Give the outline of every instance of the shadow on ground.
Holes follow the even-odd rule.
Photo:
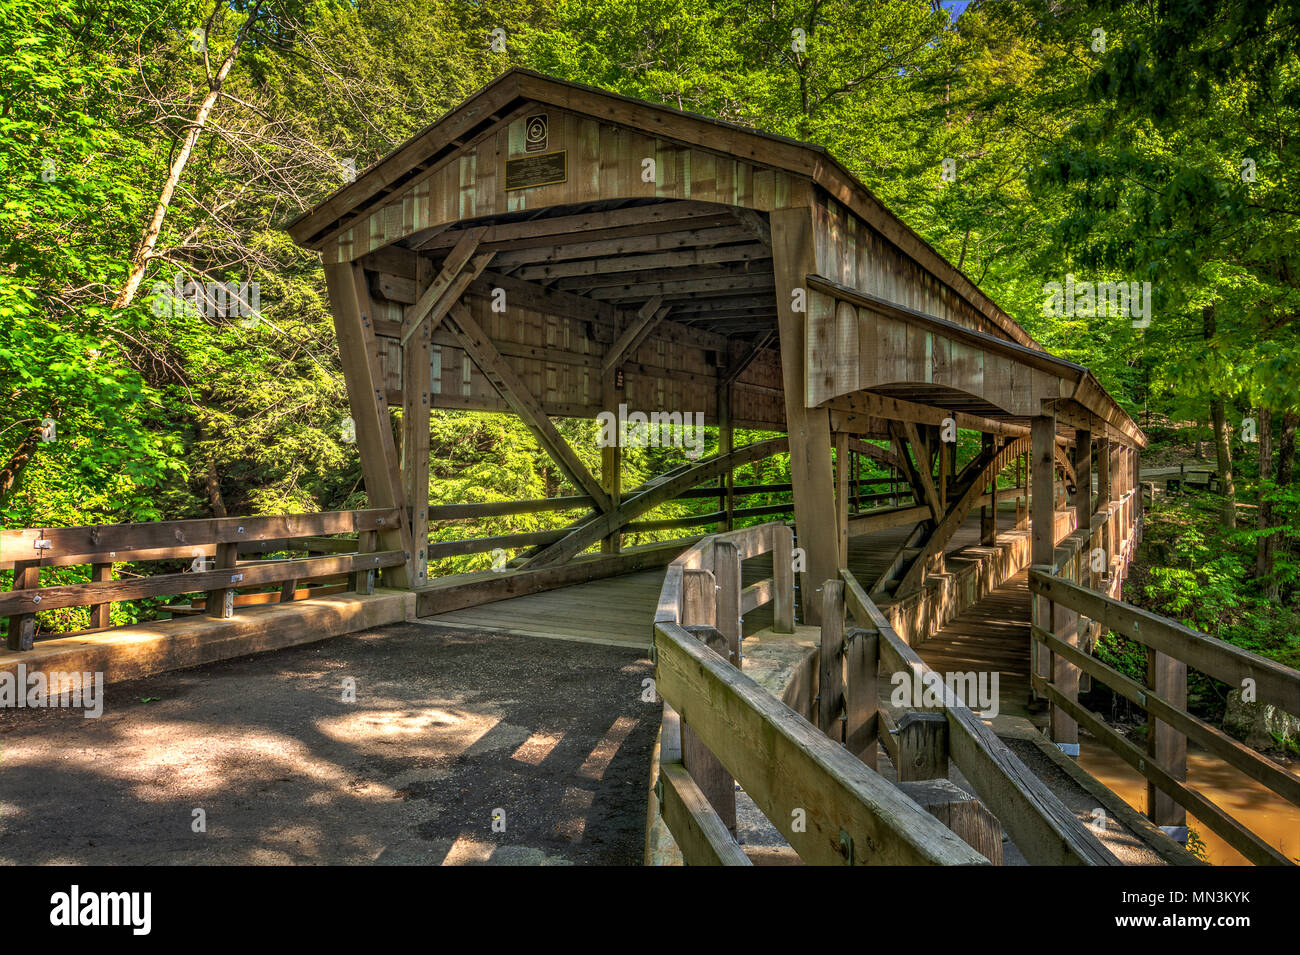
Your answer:
[[[649,764],[661,708],[641,698],[652,666],[639,650],[403,624],[108,687],[103,717],[91,720],[72,710],[0,710],[0,862],[100,864],[459,864],[637,864],[641,863]],[[355,703],[343,700],[347,680],[355,681]],[[196,810],[202,810],[207,832],[195,832]]]

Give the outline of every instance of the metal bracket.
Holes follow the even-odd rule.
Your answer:
[[[52,548],[52,541],[48,539],[36,539],[33,545],[35,550],[46,550]]]
[[[854,846],[852,837],[841,827],[839,834],[840,853],[849,865],[854,865]]]

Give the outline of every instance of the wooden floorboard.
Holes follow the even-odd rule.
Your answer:
[[[521,596],[423,618],[418,622],[491,632],[648,648],[664,570],[659,568]],[[911,529],[910,525],[851,538],[849,548],[849,566],[862,581],[873,581],[882,573]],[[954,535],[947,548],[949,553],[979,541],[979,518],[976,510]],[[742,582],[747,585],[771,576],[771,556],[763,555],[742,563]],[[747,635],[772,625],[771,605],[755,609],[744,617],[743,631]]]

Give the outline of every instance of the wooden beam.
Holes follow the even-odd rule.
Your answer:
[[[899,584],[894,596],[903,596],[918,588],[922,582],[926,562],[935,555],[941,552],[971,509],[985,494],[984,489],[993,475],[999,473],[1015,455],[1023,452],[1030,445],[1027,439],[1019,438],[996,451],[989,463],[980,469],[978,475],[962,497],[950,507],[927,540],[921,553],[915,558]],[[1049,521],[1049,537],[1051,533],[1051,526]]]
[[[428,579],[430,435],[431,419],[431,335],[433,320],[431,312],[418,320],[403,345],[403,418],[402,465],[403,483],[410,512],[412,549],[411,572],[413,586],[423,586]],[[415,281],[417,289],[423,287],[431,267],[426,260],[417,265],[420,273]],[[435,285],[448,270],[445,265],[443,273],[433,279]],[[465,254],[473,253],[473,244]]]
[[[807,301],[805,275],[815,268],[814,229],[811,208],[802,207],[772,211],[770,221],[773,237],[773,251],[787,430],[790,440],[790,464],[799,545],[808,558],[802,581],[803,606],[808,623],[820,624],[821,606],[815,596],[823,581],[836,575],[838,562],[829,415],[826,409],[809,409],[806,404],[806,311],[794,311],[795,293],[803,289],[805,308]]]
[[[932,472],[933,464],[928,450],[921,440],[916,424],[909,421],[901,422],[902,431],[916,459],[913,473],[919,479],[924,501],[930,506],[936,523],[942,519],[943,511],[933,479]]]
[[[413,306],[405,310],[401,336],[403,344],[416,327],[428,317],[472,258],[486,229],[478,228],[461,233],[458,241],[446,256],[438,273],[427,287],[423,288]],[[418,263],[428,261],[420,256],[416,268],[423,268]],[[458,291],[451,300],[460,297]],[[411,283],[414,288],[416,281],[413,277]]]
[[[401,341],[403,345],[415,334],[417,329],[427,325],[430,333],[436,328],[451,307],[480,275],[492,259],[493,253],[488,252],[474,257],[467,266],[453,276],[436,296],[433,287],[413,306],[408,310],[403,320]]]
[[[575,486],[587,493],[602,511],[609,511],[614,505],[610,497],[582,463],[542,410],[540,405],[514,370],[499,353],[490,339],[463,304],[457,303],[450,308],[450,317],[462,346],[501,395],[520,417],[533,435]]]
[[[656,296],[647,301],[637,312],[631,322],[607,351],[602,363],[602,372],[606,373],[620,365],[650,334],[659,322],[665,318],[669,310],[661,308],[662,299]]]
[[[546,281],[566,278],[695,266],[732,262],[744,262],[770,258],[770,250],[758,243],[711,248],[688,248],[666,252],[635,255],[621,255],[604,258],[547,263],[523,266],[513,274],[526,281]]]
[[[389,409],[382,383],[373,328],[373,314],[363,268],[347,264],[325,265],[325,275],[339,348],[339,353],[355,427],[367,497],[373,508],[397,507],[405,511],[406,503]],[[409,526],[405,520],[399,520],[396,528],[386,528],[380,536],[385,550],[399,549],[409,555],[412,551]],[[397,587],[410,587],[410,572],[406,567],[386,571],[386,577]]]
[[[750,866],[751,862],[682,763],[661,761],[659,773],[660,814],[681,851],[685,865],[734,866]]]
[[[685,200],[560,216],[539,217],[520,222],[498,224],[486,228],[483,241],[488,244],[518,242],[543,238],[569,238],[603,230],[636,226],[653,226],[658,231],[670,231],[694,220],[719,218],[727,212],[726,208],[714,204]],[[445,248],[456,244],[461,230],[453,230],[431,238],[422,244],[421,250]]]

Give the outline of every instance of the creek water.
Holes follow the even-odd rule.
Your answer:
[[[1300,809],[1215,756],[1189,747],[1187,781],[1190,786],[1290,859],[1300,862]],[[1146,812],[1146,781],[1136,770],[1101,743],[1082,734],[1078,764],[1140,812]],[[1247,860],[1189,812],[1187,821],[1206,845],[1206,858],[1214,865],[1247,865]]]

